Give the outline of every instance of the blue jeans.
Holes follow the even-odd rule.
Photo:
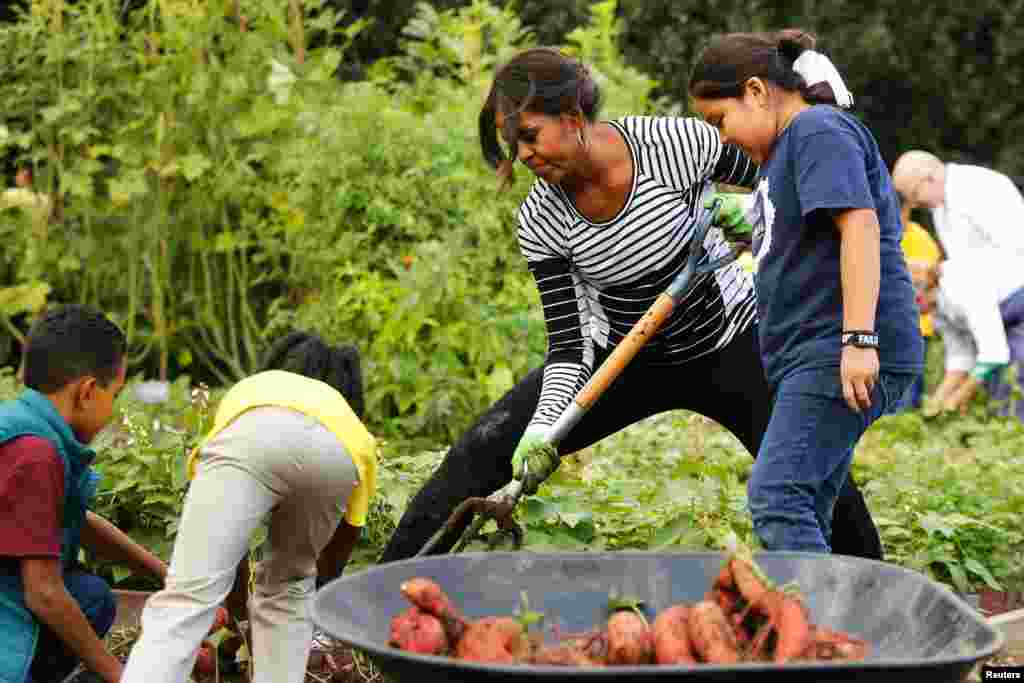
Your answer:
[[[99,637],[103,638],[114,624],[116,613],[116,602],[112,590],[103,579],[80,570],[72,570],[65,573],[64,578],[67,591],[79,605],[93,629]],[[79,662],[78,658],[46,624],[41,624],[35,653],[30,669],[30,683],[58,683],[71,673]]]
[[[921,374],[916,375],[915,379],[896,407],[895,412],[901,413],[920,409],[922,405],[925,392],[925,375],[923,371]],[[928,354],[930,341],[931,337],[923,336],[924,348],[924,357],[927,358]]]
[[[748,502],[755,532],[765,549],[828,553],[833,509],[840,488],[848,475],[855,446],[868,427],[881,416],[895,410],[917,375],[882,372],[871,396],[871,407],[863,413],[854,412],[844,401],[838,366],[798,371],[783,379],[778,386],[769,425],[748,481]]]

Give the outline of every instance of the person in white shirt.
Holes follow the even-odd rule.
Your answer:
[[[944,162],[929,152],[912,149],[900,156],[893,167],[892,176],[895,189],[911,206],[929,209],[942,247],[949,258],[966,256],[979,250],[995,249],[1024,260],[1024,197],[1008,176],[985,167]]]
[[[913,262],[909,264],[918,294],[918,303],[923,313],[932,313],[936,329],[942,336],[945,352],[944,379],[931,396],[924,401],[924,415],[935,415],[940,412],[962,410],[980,387],[984,386],[992,398],[1000,403],[1000,414],[1009,416],[1011,410],[1024,423],[1024,400],[1011,400],[1014,386],[1008,369],[1016,366],[1017,383],[1024,381],[1024,269],[1015,258],[993,251],[976,253],[973,257],[955,258],[936,265]]]

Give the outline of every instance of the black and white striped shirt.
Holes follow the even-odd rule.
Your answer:
[[[597,224],[584,217],[560,188],[538,178],[517,213],[519,246],[537,283],[546,319],[548,347],[541,398],[527,431],[542,432],[554,422],[595,370],[595,345],[608,350],[620,342],[682,269],[688,256],[693,229],[704,212],[702,197],[713,181],[751,187],[757,172],[756,166],[733,146],[722,146],[717,130],[696,118],[630,116],[610,122],[625,139],[633,159],[634,179],[623,209],[611,220]],[[756,306],[751,276],[735,263],[703,277],[631,363],[674,365],[686,363],[719,349],[756,320]],[[711,229],[705,240],[703,261],[725,254],[729,248],[718,229]]]

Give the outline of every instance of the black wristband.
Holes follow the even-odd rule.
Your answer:
[[[860,348],[868,348],[879,349],[879,341],[877,333],[870,331],[853,330],[851,331],[843,331],[841,338],[841,342],[842,346],[851,345]]]

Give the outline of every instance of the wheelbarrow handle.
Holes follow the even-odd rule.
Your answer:
[[[680,301],[688,295],[700,276],[730,264],[738,258],[740,251],[733,246],[729,253],[701,265],[697,265],[704,252],[703,243],[721,204],[721,199],[715,199],[710,209],[698,224],[691,239],[687,260],[683,269],[632,328],[625,338],[616,346],[548,431],[546,440],[553,445],[559,444],[614,381],[654,334],[658,331]]]

